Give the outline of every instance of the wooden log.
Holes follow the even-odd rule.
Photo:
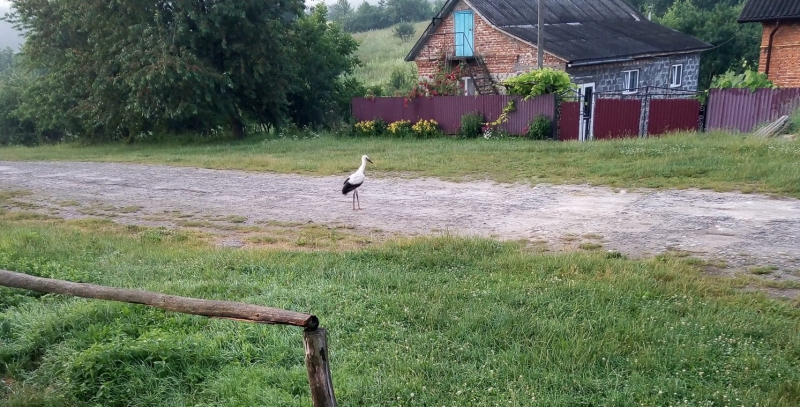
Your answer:
[[[305,358],[311,392],[313,407],[336,407],[336,403],[329,363],[329,353],[327,345],[327,331],[323,328],[318,328],[313,330],[304,330],[304,336]]]
[[[319,324],[318,318],[313,315],[280,309],[235,302],[199,299],[169,295],[139,290],[126,289],[37,277],[0,269],[0,285],[10,287],[50,293],[54,293],[86,298],[107,300],[147,305],[165,310],[189,314],[259,323],[292,325],[312,329],[316,328]]]

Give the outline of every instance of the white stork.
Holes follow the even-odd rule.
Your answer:
[[[357,188],[361,186],[365,179],[365,175],[366,161],[374,164],[367,155],[363,155],[361,159],[361,164],[359,168],[344,181],[342,192],[345,195],[351,191],[353,191],[353,210],[356,210],[356,201],[358,204],[358,209],[360,209],[360,202],[358,202],[358,196]]]

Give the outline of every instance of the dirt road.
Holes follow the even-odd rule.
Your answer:
[[[147,215],[169,211],[194,214],[237,215],[247,224],[262,221],[299,221],[330,225],[349,225],[360,231],[380,230],[385,232],[412,235],[448,232],[546,243],[553,249],[568,249],[601,244],[603,250],[617,250],[630,256],[652,256],[669,250],[687,252],[698,257],[724,261],[729,271],[747,271],[759,266],[771,278],[782,280],[800,280],[800,200],[771,198],[762,195],[686,190],[622,190],[588,186],[518,185],[500,185],[488,182],[455,183],[432,179],[369,178],[360,190],[362,211],[351,211],[351,198],[340,193],[344,176],[316,177],[159,166],[105,163],[0,162],[0,190],[24,190],[34,193],[24,198],[33,203],[45,204],[63,217],[87,216],[74,210],[82,205],[111,205],[122,208],[134,206],[138,209],[114,219],[119,222],[146,223]]]

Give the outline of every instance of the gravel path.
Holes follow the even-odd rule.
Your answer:
[[[351,198],[340,193],[344,176],[316,177],[145,165],[106,163],[0,162],[0,190],[27,190],[34,194],[24,198],[33,203],[59,206],[58,215],[64,217],[83,216],[71,208],[84,204],[142,207],[116,220],[140,224],[149,214],[177,211],[184,213],[244,216],[247,223],[262,221],[294,221],[353,226],[358,231],[381,231],[410,235],[448,232],[546,243],[553,249],[577,249],[581,243],[593,242],[634,257],[655,255],[669,250],[688,252],[697,257],[724,261],[730,271],[766,267],[776,268],[766,277],[781,280],[800,280],[800,200],[771,198],[762,195],[686,190],[617,190],[603,187],[538,185],[533,187],[482,182],[455,183],[432,179],[369,178],[360,189],[362,211],[351,211]]]

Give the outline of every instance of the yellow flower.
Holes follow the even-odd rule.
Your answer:
[[[408,131],[411,127],[411,123],[407,120],[400,120],[389,124],[388,129],[389,133],[395,136],[402,135]]]
[[[412,129],[417,136],[425,138],[436,136],[439,128],[438,123],[434,120],[422,120],[413,125]]]

